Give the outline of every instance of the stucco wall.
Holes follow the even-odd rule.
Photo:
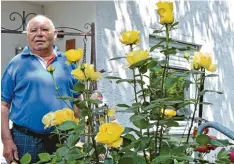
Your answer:
[[[10,29],[14,29],[19,28],[22,22],[20,16],[16,14],[14,14],[12,18],[15,17],[15,21],[10,21],[9,17],[12,12],[17,12],[22,15],[23,15],[23,11],[25,11],[25,14],[32,13],[43,14],[43,10],[41,6],[41,5],[30,3],[32,2],[22,2],[18,1],[14,2],[8,1],[10,2],[5,1],[1,2],[1,27],[4,27]],[[15,48],[20,46],[23,47],[27,45],[26,36],[25,34],[6,34],[2,33],[1,36],[1,76],[7,65],[11,59],[11,58],[15,56]],[[27,20],[28,21],[31,17],[29,16]]]
[[[175,19],[180,22],[178,29],[172,32],[172,37],[175,39],[181,40],[202,45],[201,51],[210,52],[218,66],[217,72],[220,76],[208,79],[207,78],[206,85],[207,89],[224,91],[223,95],[209,93],[205,96],[205,100],[214,104],[211,106],[204,106],[204,118],[205,118],[211,121],[217,121],[233,130],[234,124],[234,111],[233,107],[234,87],[233,83],[234,79],[234,72],[232,71],[234,66],[234,28],[233,11],[230,10],[234,7],[234,2],[224,1],[183,1],[185,2],[175,1]],[[125,30],[140,30],[142,42],[141,45],[142,48],[149,48],[149,33],[154,29],[158,29],[160,26],[158,18],[155,12],[155,2],[150,0],[146,1],[137,0],[125,2],[121,1],[102,2],[97,4],[96,24],[97,26],[97,60],[98,66],[104,67],[107,71],[106,75],[116,75],[122,78],[130,77],[131,75],[128,69],[126,69],[126,63],[124,60],[112,61],[107,61],[111,58],[119,56],[124,56],[128,49],[120,44],[119,39],[121,32]],[[132,91],[132,87],[124,83],[118,86],[115,83],[105,80],[99,85],[105,96],[108,98],[108,102],[110,106],[120,103],[129,103],[133,98]],[[128,124],[127,117],[123,118],[125,114],[120,114],[119,121]],[[223,135],[215,131],[211,133],[219,138],[225,138]]]
[[[50,2],[45,4],[44,7],[44,11],[47,16],[52,19],[56,27],[59,27],[64,26],[76,28],[85,32],[88,32],[91,28],[85,29],[84,24],[89,23],[95,22],[95,15],[96,11],[95,2],[89,1],[86,2],[82,1],[72,1],[68,2],[58,1],[56,2]],[[83,48],[83,37],[71,36],[66,36],[62,39],[57,39],[56,43],[59,47],[61,51],[65,51],[66,40],[72,39],[76,39],[76,48]],[[90,37],[87,37],[88,40],[87,45],[87,61],[91,60],[90,59],[89,57],[90,55]],[[66,29],[65,31],[68,32],[78,32]]]

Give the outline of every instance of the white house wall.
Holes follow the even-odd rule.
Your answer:
[[[203,100],[214,104],[210,106],[204,106],[203,116],[210,121],[216,121],[234,130],[234,100],[234,84],[233,86],[234,78],[234,22],[233,17],[234,13],[230,10],[234,7],[234,3],[230,1],[175,1],[175,19],[179,21],[180,23],[177,30],[172,33],[172,38],[202,45],[201,51],[210,52],[218,66],[217,72],[220,76],[208,79],[206,80],[205,89],[220,90],[225,93],[222,95],[212,93],[208,93]],[[122,78],[131,78],[131,73],[126,67],[127,62],[123,59],[114,61],[109,61],[110,58],[121,56],[124,56],[128,49],[119,42],[119,38],[122,32],[126,30],[137,30],[141,31],[141,37],[142,41],[140,46],[145,49],[145,48],[149,49],[149,35],[153,29],[159,29],[160,27],[158,16],[155,12],[155,1],[143,1],[137,0],[135,1],[115,1],[101,2],[97,3],[96,13],[97,43],[97,66],[105,68],[107,71],[106,75],[113,76],[111,75],[118,76]],[[108,80],[104,80],[99,86],[108,102],[109,106],[114,106],[119,103],[125,103],[129,104],[133,98],[133,92],[132,87],[127,84],[123,83],[118,86]],[[123,113],[119,118],[120,122],[128,125],[127,116]],[[220,138],[225,138],[224,136],[216,131],[212,131],[212,134]]]
[[[25,10],[25,14],[32,13],[43,14],[43,10],[41,6],[37,4],[34,4],[30,2],[23,2],[17,1],[13,2],[9,1],[2,1],[1,4],[1,26],[5,28],[11,29],[15,29],[19,27],[22,23],[20,16],[16,14],[12,16],[15,16],[15,21],[10,21],[9,17],[12,12],[17,12],[22,15]],[[1,74],[2,76],[4,70],[9,62],[15,55],[15,48],[21,46],[19,47],[23,47],[27,45],[26,36],[25,34],[6,34],[2,33],[1,36],[1,41],[2,39],[1,46]],[[29,19],[31,18],[29,15]]]
[[[92,24],[90,23],[95,22],[95,12],[96,14],[95,2],[89,1],[86,2],[82,1],[71,1],[67,2],[63,1],[56,1],[58,2],[53,2],[47,3],[44,6],[45,15],[49,17],[54,23],[56,27],[59,27],[64,26],[76,28],[81,30],[87,32],[91,29],[85,29],[84,26],[87,23]],[[65,51],[66,40],[72,39],[76,39],[76,48],[83,48],[83,37],[71,36],[66,36],[62,39],[57,39],[56,43],[60,49],[61,51]],[[90,37],[87,37],[88,41],[87,46],[87,61],[90,61]],[[78,32],[76,31],[69,31],[72,32]]]

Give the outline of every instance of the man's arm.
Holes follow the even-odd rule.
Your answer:
[[[4,149],[3,150],[3,155],[8,163],[10,163],[16,159],[16,160],[20,160],[18,158],[18,155],[17,148],[13,140],[9,127],[9,113],[10,105],[7,103],[2,101],[1,104],[1,136]]]

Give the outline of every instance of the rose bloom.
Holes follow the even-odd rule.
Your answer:
[[[124,126],[123,128],[120,124],[113,122],[109,122],[111,123],[106,123],[101,125],[99,128],[99,132],[97,134],[96,138],[97,142],[101,143],[106,144],[110,147],[119,147],[121,144],[123,140],[123,139],[120,138],[121,135],[124,130]]]
[[[83,50],[80,48],[78,49],[74,50],[76,49],[71,49],[65,52],[64,54],[66,57],[68,61],[68,63],[76,62],[76,61],[80,60],[83,56]]]
[[[140,31],[126,31],[122,33],[122,38],[120,40],[121,43],[128,45],[134,44],[138,44],[140,42],[140,38],[139,37]]]
[[[157,4],[156,2],[157,9],[158,7],[157,11],[160,17],[160,24],[170,24],[174,22],[173,7],[173,3],[171,2],[158,2]]]
[[[133,51],[132,51],[127,54],[126,58],[129,64],[130,65],[134,64],[145,59],[149,57],[149,55],[148,51],[145,51],[141,49]]]

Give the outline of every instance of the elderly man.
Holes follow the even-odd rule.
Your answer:
[[[48,18],[41,15],[37,15],[28,22],[27,29],[27,36],[28,44],[21,53],[16,56],[11,60],[6,69],[2,78],[1,92],[1,131],[3,146],[4,146],[3,155],[9,164],[13,161],[18,161],[21,156],[28,152],[32,155],[32,162],[36,162],[38,159],[37,154],[44,152],[52,153],[56,149],[55,145],[57,141],[56,139],[48,137],[49,135],[50,129],[44,129],[44,125],[42,123],[42,118],[46,113],[67,107],[65,102],[57,99],[56,91],[54,85],[53,80],[46,68],[50,65],[55,66],[54,77],[59,88],[60,94],[64,96],[74,96],[71,91],[73,86],[76,81],[71,75],[72,67],[65,64],[66,58],[54,45],[57,35],[53,22]],[[9,130],[9,118],[13,123],[13,128]],[[71,106],[74,105],[70,102],[66,102]]]

